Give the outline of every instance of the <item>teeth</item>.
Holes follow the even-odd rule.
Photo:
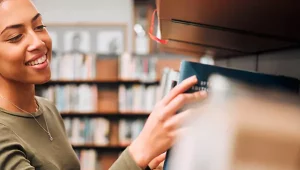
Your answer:
[[[45,62],[47,58],[46,59],[46,55],[43,56],[33,61],[26,63],[26,65],[32,66],[44,63]]]

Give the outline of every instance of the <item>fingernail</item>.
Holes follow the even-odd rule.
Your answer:
[[[192,75],[193,79],[193,80],[197,80],[197,78],[195,74],[193,77]]]

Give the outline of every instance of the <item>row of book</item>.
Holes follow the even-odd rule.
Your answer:
[[[119,122],[119,145],[124,146],[128,146],[133,140],[137,138],[138,134],[139,135],[143,128],[146,120],[144,119],[137,119],[133,120],[129,119],[121,119]]]
[[[105,146],[111,144],[110,138],[111,134],[111,130],[110,121],[104,118],[64,118],[64,123],[66,128],[66,132],[70,142],[74,145],[86,145]],[[145,119],[119,119],[118,140],[118,144],[122,146],[127,146],[138,136],[142,129],[145,123]]]
[[[94,112],[98,110],[98,89],[97,85],[82,84],[78,85],[73,84],[69,85],[56,85],[41,89],[39,92],[39,95],[48,99],[55,104],[59,112]],[[119,110],[121,112],[151,112],[157,100],[159,89],[157,85],[136,85],[120,85],[119,90],[118,99],[114,102],[118,102]]]
[[[110,140],[109,136],[110,130],[110,123],[108,119],[102,118],[64,118],[64,123],[66,128],[66,132],[68,136],[70,142],[74,145],[83,145],[87,144],[92,145],[108,145]]]
[[[97,111],[98,91],[97,85],[82,84],[78,85],[73,84],[71,85],[58,85],[50,86],[46,88],[44,88],[39,92],[41,96],[46,98],[53,102],[56,106],[59,112],[69,112],[73,111],[86,112],[90,112]]]
[[[157,81],[156,69],[157,57],[151,56],[137,56],[126,53],[125,53],[119,57],[119,78],[122,79],[130,79],[139,80],[147,82]]]
[[[81,53],[77,52],[79,53],[67,53],[63,54],[59,53],[54,53],[54,54],[51,61],[51,79],[54,80],[68,80],[95,79],[97,70],[96,67],[96,62],[97,58],[96,55],[92,54],[87,54]]]
[[[143,85],[120,85],[119,88],[119,111],[124,112],[130,111],[139,112],[150,112],[154,109],[153,108],[157,101],[157,93],[159,93],[159,89],[157,85],[151,85],[147,86]]]
[[[77,156],[80,162],[80,169],[83,170],[97,170],[102,169],[100,162],[99,163],[98,158],[97,151],[92,149],[87,149],[89,150],[75,150]]]
[[[95,79],[97,75],[97,62],[98,58],[97,54],[88,53],[88,54],[76,52],[71,52],[69,53],[54,53],[52,57],[51,64],[52,77],[50,78],[53,80],[74,80],[91,79]],[[129,80],[133,79],[134,80],[139,80],[147,82],[157,81],[156,69],[157,57],[153,56],[140,56],[134,55],[127,53],[123,53],[125,54],[120,55],[118,65],[119,69],[119,79]]]

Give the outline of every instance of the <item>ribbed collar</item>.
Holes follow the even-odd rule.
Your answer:
[[[4,109],[0,107],[0,112],[1,112],[11,115],[20,117],[33,118],[32,115],[35,117],[36,117],[40,116],[43,112],[43,108],[41,107],[44,107],[40,104],[39,99],[39,97],[35,96],[35,98],[39,106],[39,108],[37,112],[31,113],[33,115],[27,114],[29,113],[19,112],[11,112]]]

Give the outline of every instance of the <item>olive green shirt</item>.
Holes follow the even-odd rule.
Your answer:
[[[29,114],[23,113],[13,113],[0,108],[0,170],[31,170],[35,169],[42,170],[79,170],[80,168],[79,161],[71,145],[65,132],[65,128],[61,116],[54,105],[47,100],[40,97],[36,97],[40,109],[35,113],[31,113],[35,116],[36,120]],[[110,169],[111,170],[141,170],[132,159],[131,155],[129,153],[126,149]],[[54,141],[50,141],[48,134],[42,129],[42,127],[47,130],[45,122],[45,118],[49,129]],[[37,120],[40,124],[40,125],[35,121]]]

